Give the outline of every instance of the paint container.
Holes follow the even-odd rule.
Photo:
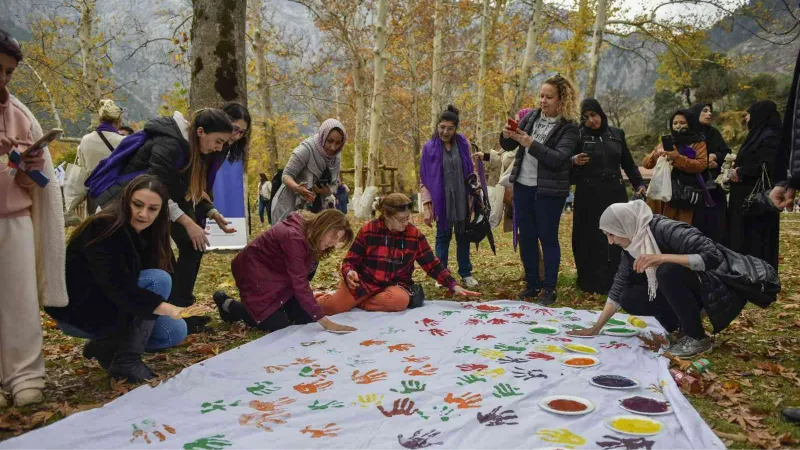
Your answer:
[[[684,374],[684,373],[676,369],[670,369],[669,372],[672,376],[678,386],[692,393],[698,393],[702,392],[702,386],[699,379],[691,375]]]
[[[628,319],[627,322],[631,325],[638,328],[646,328],[647,326],[646,322],[639,318],[631,315]]]
[[[709,360],[705,358],[701,358],[700,360],[694,361],[690,367],[687,371],[687,374],[697,374],[702,375],[710,370],[711,364]]]

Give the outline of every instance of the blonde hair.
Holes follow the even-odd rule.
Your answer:
[[[116,105],[114,101],[110,99],[104,99],[99,101],[100,107],[98,113],[100,122],[115,122],[120,120],[123,111],[120,107]]]
[[[579,94],[571,81],[558,73],[544,81],[544,84],[548,84],[556,88],[559,96],[559,115],[569,121],[577,122],[580,118],[578,100]]]
[[[381,198],[376,209],[381,215],[381,217],[392,217],[397,214],[411,209],[406,207],[412,203],[412,201],[409,197],[401,193],[392,193]]]
[[[330,248],[320,252],[319,245],[323,236],[330,231],[344,231],[344,235],[341,244],[344,246],[349,246],[355,237],[347,216],[340,211],[335,209],[327,209],[315,214],[306,210],[298,211],[304,222],[304,230],[306,238],[312,250],[313,257],[317,261],[324,259],[332,254],[335,248]]]

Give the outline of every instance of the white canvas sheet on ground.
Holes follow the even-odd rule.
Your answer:
[[[318,324],[289,327],[190,367],[154,389],[145,385],[98,409],[79,413],[49,426],[1,443],[0,448],[157,448],[212,449],[235,448],[525,448],[552,447],[623,449],[725,448],[677,388],[669,374],[667,360],[640,347],[638,339],[603,336],[573,341],[598,348],[601,365],[583,370],[559,365],[561,339],[568,328],[593,323],[598,313],[564,308],[541,308],[517,302],[463,303],[430,300],[424,307],[400,313],[370,313],[359,310],[337,316],[336,321],[358,327],[358,332],[344,336],[325,332]],[[604,426],[604,419],[626,413],[617,404],[618,399],[629,394],[666,397],[676,413],[657,417],[666,428],[658,435],[643,438],[616,433]],[[544,397],[558,394],[577,395],[591,400],[598,408],[586,416],[563,416],[543,411],[537,403]],[[634,391],[605,390],[589,384],[590,377],[602,374],[618,374],[636,378],[642,385]],[[562,332],[554,337],[530,333],[539,324],[561,327]],[[654,319],[646,318],[648,330],[663,331]]]

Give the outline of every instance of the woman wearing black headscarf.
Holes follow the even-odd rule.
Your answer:
[[[745,199],[753,190],[765,169],[767,175],[773,174],[777,153],[777,147],[781,125],[781,119],[775,103],[771,101],[759,101],[750,106],[746,119],[749,131],[747,138],[738,151],[735,163],[735,174],[731,179],[728,229],[730,236],[730,248],[736,252],[757,257],[768,262],[777,270],[778,266],[779,234],[779,215],[771,212],[754,216],[746,216],[742,214],[742,205]]]
[[[578,275],[577,285],[582,291],[605,294],[609,291],[620,261],[620,247],[610,246],[598,223],[601,215],[610,204],[627,202],[627,194],[621,178],[621,168],[625,171],[634,190],[640,195],[644,194],[645,188],[641,175],[629,151],[623,130],[609,126],[607,117],[598,101],[593,98],[586,98],[581,104],[581,121],[579,146],[575,151],[576,155],[572,157],[573,167],[571,178],[575,185],[574,214],[572,245]]]
[[[704,136],[707,147],[708,161],[708,169],[703,176],[715,206],[699,208],[693,218],[693,225],[714,241],[722,243],[725,235],[727,216],[727,201],[725,191],[714,182],[721,171],[721,166],[725,158],[731,151],[719,130],[711,125],[714,106],[710,103],[699,103],[692,106],[690,110],[699,120],[698,132]]]
[[[674,149],[663,149],[661,142],[650,154],[644,158],[642,166],[647,169],[654,169],[658,159],[664,157],[672,162],[672,180],[678,181],[681,185],[702,190],[703,196],[699,205],[689,206],[681,202],[673,194],[673,200],[667,203],[657,200],[648,198],[647,203],[651,208],[654,214],[661,214],[671,219],[691,224],[695,210],[702,206],[704,200],[707,206],[713,203],[707,190],[701,173],[707,169],[707,148],[703,137],[697,130],[699,126],[696,116],[686,109],[681,109],[674,113],[669,122]]]

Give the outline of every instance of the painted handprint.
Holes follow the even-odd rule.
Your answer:
[[[503,325],[508,323],[508,320],[500,318],[494,318],[488,321],[489,324],[498,325]]]
[[[460,313],[462,311],[441,311],[443,312],[438,313],[444,317],[452,316],[451,315],[456,313]]]
[[[488,366],[484,364],[462,364],[457,366],[458,368],[464,372],[483,370],[488,368]]]
[[[456,411],[455,409],[445,405],[443,406],[436,406],[432,409],[439,413],[439,418],[442,422],[446,422],[450,420],[450,415]],[[430,417],[422,415],[426,420]]]
[[[539,322],[535,321],[527,320],[524,321],[520,320],[521,321],[516,321],[515,323],[527,325],[532,326],[537,324]]]
[[[483,341],[491,339],[495,339],[495,336],[486,334],[481,334],[477,336],[476,336],[473,338],[474,340]]]
[[[397,415],[401,415],[410,416],[418,412],[420,410],[414,407],[415,405],[414,401],[409,398],[405,398],[403,399],[398,399],[394,401],[392,410],[388,411],[381,405],[378,405],[377,408],[385,417],[392,417]]]
[[[514,387],[507,383],[501,383],[494,386],[494,391],[493,396],[497,398],[511,397],[514,396],[522,396],[523,394],[521,393],[519,388]]]
[[[477,310],[489,312],[494,312],[501,311],[504,309],[502,308],[497,306],[482,304],[476,307]]]
[[[359,370],[355,370],[351,375],[351,379],[357,384],[370,384],[375,382],[382,381],[387,379],[387,372],[380,372],[376,369],[372,369],[362,375]]]
[[[495,350],[506,352],[515,352],[519,354],[523,352],[527,349],[525,347],[506,345],[508,344],[504,344],[500,343],[502,344],[496,344],[494,347]]]
[[[507,410],[499,412],[502,406],[498,406],[490,412],[486,414],[479,412],[477,414],[477,418],[478,422],[487,426],[512,425],[516,425],[519,423],[510,421],[515,420],[519,418],[513,410]]]
[[[430,360],[430,357],[424,356],[426,357],[417,357],[413,355],[409,356],[407,356],[403,358],[403,362],[419,363],[423,363]]]
[[[475,374],[479,376],[488,376],[492,378],[493,379],[495,379],[505,374],[505,369],[500,367],[499,368],[491,369],[492,370],[487,369],[476,371]]]
[[[623,438],[610,435],[604,435],[603,438],[610,440],[606,441],[599,441],[595,443],[602,448],[608,450],[616,449],[633,450],[639,450],[643,449],[647,450],[651,450],[656,441],[649,441],[642,437],[636,438]]]
[[[525,314],[523,313],[508,313],[504,316],[511,317],[517,319],[525,317]]]
[[[520,364],[529,362],[529,360],[521,358],[510,357],[506,356],[497,360],[498,363],[503,364],[512,364],[510,363]]]
[[[505,356],[505,352],[489,349],[480,349],[477,354],[492,360],[496,360]]]
[[[433,375],[437,372],[438,368],[431,367],[431,364],[426,364],[418,369],[408,366],[404,368],[404,373],[410,376],[429,376]]]
[[[474,318],[470,318],[464,322],[464,325],[478,325],[482,323],[480,320]]]
[[[435,445],[442,445],[444,442],[430,442],[441,433],[433,428],[430,432],[423,433],[423,430],[417,430],[411,437],[406,438],[401,434],[398,435],[398,441],[401,446],[407,449],[414,450],[425,448]]]
[[[547,340],[550,341],[566,343],[570,343],[573,342],[572,339],[561,337],[547,337]]]
[[[536,433],[543,441],[556,444],[560,444],[571,447],[584,445],[586,443],[586,439],[571,432],[567,429],[560,428],[562,429],[544,429],[537,432]]]
[[[369,339],[371,340],[366,340],[361,342],[360,345],[363,346],[367,347],[372,346],[377,346],[382,345],[386,343],[386,341],[384,341]]]
[[[549,377],[545,374],[544,374],[542,370],[535,369],[527,370],[519,367],[515,367],[512,372],[516,378],[520,378],[526,381],[536,378],[543,378],[545,379]]]
[[[607,344],[601,345],[601,348],[608,349],[616,349],[625,348],[630,349],[631,347],[626,343],[622,343],[614,341],[611,341],[611,342]]]
[[[467,353],[478,354],[476,353],[482,349],[478,348],[477,348],[469,346],[464,346],[454,349],[454,353],[458,354],[462,354]]]
[[[541,360],[550,361],[556,359],[552,356],[544,353],[538,352],[531,352],[527,354],[525,356],[531,360],[535,360],[539,359]]]
[[[312,429],[310,425],[299,431],[303,434],[310,434],[310,438],[316,439],[326,437],[336,437],[341,430],[341,428],[337,428],[337,423],[330,423],[319,429]]]
[[[486,378],[479,377],[475,375],[467,375],[459,377],[458,378],[459,382],[456,383],[461,386],[468,384],[472,384],[478,382],[487,382]]]
[[[235,407],[239,405],[240,399],[230,404],[225,404],[225,400],[217,400],[212,402],[206,402],[202,403],[201,408],[201,414],[209,413],[215,411],[227,411],[226,407]]]
[[[450,333],[450,331],[438,329],[439,328],[433,328],[431,329],[423,329],[418,331],[423,332],[428,332],[433,336],[444,336]]]
[[[549,353],[562,354],[567,352],[562,348],[558,346],[550,344],[544,344],[536,347],[535,350],[539,351],[540,352]]]
[[[301,344],[303,347],[307,347],[317,345],[321,345],[326,343],[328,341],[323,340],[321,341],[317,341],[301,342]]]
[[[183,449],[186,450],[220,450],[228,446],[232,446],[232,443],[225,439],[225,434],[217,434],[209,437],[201,438],[189,443],[184,444]]]
[[[458,409],[480,408],[483,397],[479,394],[472,394],[471,392],[467,392],[459,397],[454,397],[452,393],[448,393],[444,399],[446,403],[455,404]]]
[[[333,385],[333,381],[324,381],[324,379],[318,379],[310,383],[302,383],[294,386],[293,388],[298,392],[304,394],[311,394],[323,391],[329,388]]]
[[[402,381],[401,383],[402,391],[399,391],[393,388],[389,391],[396,392],[402,394],[406,394],[425,391],[426,384],[415,380],[409,380],[407,381]]]
[[[433,319],[425,318],[422,321],[423,326],[427,327],[431,327],[431,326],[435,327],[439,325],[441,323],[440,322]],[[417,323],[419,322],[414,322]]]
[[[283,371],[284,370],[289,366],[285,365],[281,365],[279,366],[265,366],[264,368],[268,374],[272,374]]]
[[[142,421],[139,425],[135,424],[132,424],[133,431],[132,432],[132,437],[130,441],[131,444],[141,437],[148,445],[152,443],[149,434],[151,433],[161,442],[166,441],[166,436],[159,428],[163,429],[167,434],[176,434],[176,430],[171,426],[164,424],[158,427],[157,423],[150,419],[147,419]]]
[[[477,313],[470,317],[477,319],[485,320],[489,318],[489,314],[487,313]]]
[[[315,364],[311,366],[306,366],[300,371],[299,376],[309,378],[318,378],[318,377],[323,379],[330,375],[338,373],[336,366],[331,366],[327,368],[323,368],[318,365],[319,364]]]
[[[545,308],[534,308],[533,311],[534,314],[540,314],[544,316],[552,316],[553,314],[553,310]]]
[[[282,397],[274,401],[265,402],[254,400],[249,403],[248,406],[259,411],[266,412],[275,411],[279,411],[280,407],[288,405],[293,403],[296,401],[294,399],[287,397]]]
[[[415,345],[407,343],[402,343],[404,344],[398,344],[392,345],[388,347],[390,353],[397,351],[407,351],[415,347]]]
[[[518,345],[533,345],[537,343],[538,343],[538,339],[534,338],[524,337],[520,337],[515,340],[515,344]]]
[[[332,401],[323,404],[319,400],[315,400],[313,404],[312,404],[307,407],[313,411],[322,410],[326,410],[330,408],[341,408],[345,407],[344,403],[337,401]]]
[[[294,362],[290,363],[290,365],[307,365],[315,363],[317,361],[314,359],[305,357],[303,358],[296,358]],[[288,366],[283,366],[286,367]]]
[[[348,357],[348,360],[347,365],[353,367],[361,366],[363,365],[374,364],[376,360],[370,359],[362,359],[360,355],[354,355],[356,356],[352,356]]]
[[[275,392],[281,389],[281,388],[277,386],[273,386],[273,383],[269,381],[263,381],[259,382],[256,382],[254,386],[246,387],[247,392],[257,396],[262,396],[270,394]]]
[[[283,406],[291,404],[295,402],[295,400],[287,397],[283,397],[275,401],[269,402],[264,402],[256,400],[251,401],[248,406],[258,412],[240,415],[239,420],[240,425],[245,426],[255,422],[256,427],[269,432],[273,431],[270,426],[284,424],[291,414],[282,409]]]
[[[363,395],[358,395],[357,400],[358,403],[354,402],[351,404],[355,405],[359,405],[363,408],[368,408],[368,407],[381,405],[384,398],[384,394],[379,396],[374,393]]]

